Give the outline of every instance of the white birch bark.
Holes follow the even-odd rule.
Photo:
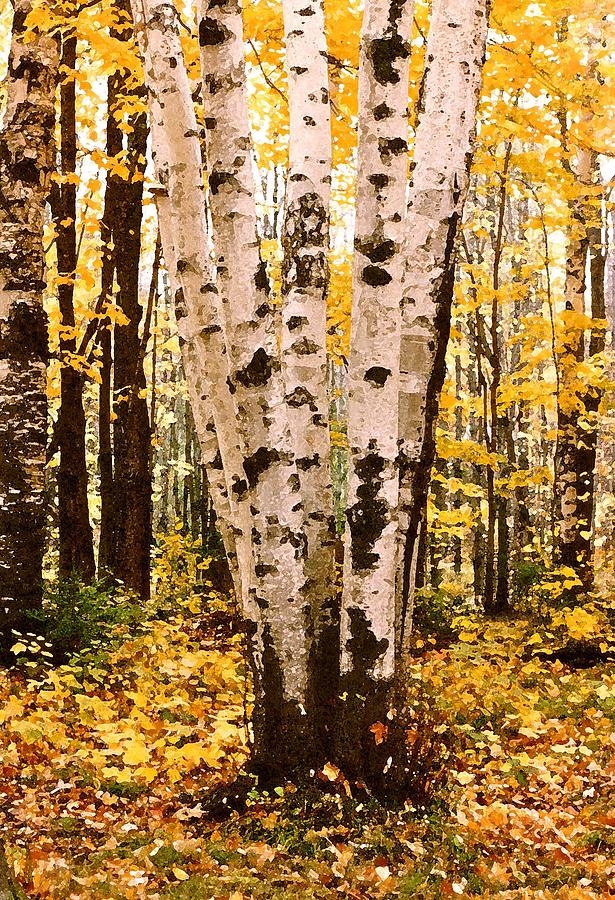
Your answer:
[[[201,459],[206,471],[208,489],[216,515],[217,525],[220,530],[236,595],[242,607],[248,602],[244,594],[237,554],[237,539],[236,510],[231,507],[211,410],[207,409],[206,401],[201,399],[194,389],[198,380],[191,376],[187,379],[192,411],[201,452]],[[179,288],[176,279],[177,258],[175,253],[172,226],[172,219],[167,189],[161,185],[155,192],[157,214],[171,294],[174,298]],[[184,371],[197,372],[200,364],[192,341],[184,341],[181,348]],[[247,555],[242,566],[244,570],[250,566],[250,544],[242,548],[240,539],[240,551]],[[155,126],[151,131],[153,145],[160,147]],[[161,166],[159,150],[156,154],[157,164]],[[162,177],[165,184],[168,179],[166,175]]]
[[[265,661],[262,690],[268,692],[274,666],[280,667],[285,699],[306,710],[311,629],[310,607],[305,592],[305,541],[302,510],[279,356],[275,311],[270,299],[266,267],[260,255],[247,102],[241,7],[237,0],[200,0],[198,28],[202,64],[208,179],[218,281],[225,311],[235,397],[246,453],[244,468],[249,482],[255,567],[254,594],[262,612]]]
[[[282,273],[283,312],[282,353],[287,406],[301,488],[307,545],[307,592],[313,605],[317,635],[328,624],[330,602],[335,590],[334,545],[335,533],[331,479],[326,350],[326,298],[328,281],[329,213],[332,156],[327,51],[323,1],[319,0],[283,0],[289,109],[289,168],[287,173],[282,241],[284,253]]]
[[[409,65],[409,41],[414,3],[410,0],[369,0],[365,9],[360,49],[358,163],[348,417],[348,435],[350,458],[341,627],[341,674],[369,665],[368,677],[380,680],[393,678],[395,663],[395,585],[397,553],[399,344],[400,340],[404,226],[408,161],[407,130],[407,108]],[[357,635],[362,629],[371,631],[375,648],[369,659],[359,657]]]
[[[206,216],[197,125],[179,39],[178,17],[173,5],[152,0],[133,0],[143,24],[143,47],[157,172],[169,195],[161,214],[170,217],[169,227],[160,228],[164,246],[166,237],[178,287],[175,298],[180,340],[191,345],[185,363],[197,420],[204,424],[211,409],[236,534],[244,614],[252,622],[251,647],[257,699],[254,716],[256,751],[265,767],[277,756],[286,763],[307,754],[308,639],[310,624],[303,592],[304,540],[298,483],[288,433],[272,315],[268,302],[265,268],[259,259],[247,123],[243,116],[242,67],[237,68],[241,27],[238,7],[214,5],[198,23],[204,55],[230,38],[231,55],[222,54],[204,87],[221,120],[220,140],[214,141],[210,183],[212,220],[222,300],[209,269]],[[244,564],[245,537],[251,538],[251,559]],[[206,104],[208,131],[213,132],[213,112]]]
[[[488,24],[489,0],[434,0],[427,46],[424,85],[424,106],[417,129],[406,226],[404,290],[403,294],[400,369],[399,430],[402,472],[400,479],[400,559],[401,581],[400,640],[410,633],[412,612],[412,574],[415,564],[420,506],[428,486],[434,451],[434,431],[440,391],[444,377],[455,266],[455,239],[467,191]]]
[[[161,237],[172,284],[176,286],[174,298],[180,343],[186,349],[184,362],[196,424],[202,444],[212,449],[210,417],[213,422],[226,484],[220,487],[219,496],[229,498],[240,573],[241,600],[245,617],[257,622],[257,611],[249,596],[251,562],[248,493],[243,470],[243,446],[237,427],[236,409],[230,386],[230,370],[218,292],[213,280],[208,257],[207,227],[199,135],[179,37],[177,14],[172,5],[155,0],[132,0],[132,12],[144,59],[156,173],[168,199],[161,208]],[[209,462],[213,481],[217,477]]]

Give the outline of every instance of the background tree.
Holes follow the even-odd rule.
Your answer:
[[[0,139],[0,366],[0,593],[0,632],[3,651],[13,640],[12,629],[25,629],[24,613],[40,604],[42,595],[42,563],[45,546],[45,506],[44,475],[47,419],[46,368],[48,358],[47,325],[42,301],[45,282],[43,239],[46,200],[54,165],[55,90],[58,74],[57,42],[42,31],[28,31],[27,18],[32,6],[27,0],[15,3],[6,85],[6,103]]]

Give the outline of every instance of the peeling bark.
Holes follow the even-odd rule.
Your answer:
[[[233,79],[242,77],[233,55],[225,78],[219,69],[206,78],[206,103],[219,102],[224,116],[217,145],[217,128],[209,128],[208,154],[219,155],[219,169],[210,164],[209,188],[219,273],[218,283],[208,268],[208,242],[198,132],[179,39],[179,26],[175,12],[167,3],[144,3],[146,79],[148,83],[154,154],[160,186],[158,201],[162,242],[175,288],[175,306],[194,416],[209,472],[223,474],[237,553],[242,605],[247,625],[257,698],[254,717],[255,768],[267,777],[269,770],[292,770],[313,753],[310,738],[312,719],[307,713],[309,646],[311,627],[309,604],[303,596],[305,544],[297,479],[282,394],[276,391],[280,371],[266,290],[266,273],[258,255],[251,197],[236,211],[229,199],[241,201],[249,171],[249,145],[232,148],[237,136],[227,117],[232,109],[240,116],[241,91],[234,91]],[[200,42],[204,55],[225,42],[232,20],[238,35],[238,7],[217,5],[205,8],[199,24]],[[228,156],[233,148],[243,156]]]
[[[47,324],[42,301],[45,272],[43,238],[46,199],[54,163],[55,90],[57,79],[58,57],[56,40],[42,33],[34,33],[34,40],[24,41],[27,16],[31,8],[30,0],[16,0],[7,79],[7,100],[0,140],[0,339],[0,649],[5,650],[13,643],[12,628],[30,630],[26,612],[41,604],[45,514],[44,478],[47,434],[46,366],[48,361]]]
[[[241,440],[238,431],[219,295],[210,270],[199,135],[179,37],[179,23],[174,8],[167,3],[134,1],[132,9],[144,53],[146,84],[148,89],[154,161],[160,186],[157,197],[163,249],[171,280],[180,339],[196,425],[204,451],[205,463],[213,468],[219,454],[225,481],[222,491],[228,499],[231,528],[236,532],[235,543],[243,540],[246,549],[238,557],[243,583],[245,569],[249,571],[249,514],[245,500],[246,491]],[[242,584],[241,600],[246,603],[248,594]]]

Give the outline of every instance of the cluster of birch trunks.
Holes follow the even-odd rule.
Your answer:
[[[181,46],[181,20],[174,4],[160,0],[131,0],[134,33],[144,64],[161,247],[171,286],[191,404],[208,483],[246,627],[246,643],[254,678],[254,766],[263,773],[287,773],[334,756],[352,770],[363,771],[375,743],[368,725],[386,719],[412,621],[413,579],[434,450],[434,429],[444,375],[456,257],[456,236],[466,194],[488,24],[488,0],[437,0],[433,1],[413,153],[409,153],[407,112],[413,0],[366,0],[360,49],[356,213],[348,403],[349,478],[341,591],[336,567],[327,386],[326,318],[332,154],[326,35],[322,0],[283,0],[290,134],[282,230],[282,304],[276,303],[260,248],[247,96],[241,4],[236,0],[197,0],[205,133],[205,153]],[[32,212],[2,229],[0,252],[0,304],[4,343],[24,334],[19,317],[28,318],[30,340],[3,354],[0,386],[3,411],[1,443],[26,459],[30,516],[26,529],[10,528],[12,495],[4,497],[0,515],[0,558],[12,574],[2,583],[5,596],[12,597],[10,583],[34,580],[40,565],[46,403],[45,394],[46,337],[40,297],[44,283],[43,213],[52,162],[57,45],[51,37],[20,44],[23,28],[14,26],[9,97],[0,156],[0,181],[14,185],[20,206]],[[15,0],[16,16],[23,25],[30,2]],[[386,748],[370,766],[382,769]]]
[[[467,187],[488,20],[485,0],[437,0],[433,5],[426,55],[422,103],[409,178],[407,109],[412,1],[366,3],[360,54],[356,217],[348,414],[349,478],[341,601],[336,582],[325,347],[331,153],[330,105],[323,4],[318,0],[283,0],[290,126],[289,156],[282,230],[282,308],[274,303],[260,249],[247,101],[241,7],[237,2],[199,2],[197,14],[206,133],[204,178],[199,132],[181,48],[179,17],[170,3],[135,0],[132,11],[145,65],[162,248],[170,276],[192,406],[210,486],[247,628],[256,695],[254,730],[256,767],[295,768],[333,739],[347,763],[367,741],[366,726],[386,715],[389,691],[399,669],[412,616],[413,575],[423,503],[434,453],[434,429],[450,322],[457,231]]]

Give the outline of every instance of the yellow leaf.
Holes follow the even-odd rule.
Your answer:
[[[597,618],[580,607],[576,609],[566,612],[564,616],[566,626],[570,635],[575,639],[581,639],[596,635],[599,623]]]
[[[467,772],[459,772],[454,776],[458,782],[463,785],[468,785],[473,781],[475,776],[471,773]]]
[[[189,875],[184,870],[174,866],[172,870],[174,877],[180,881],[185,881],[189,879]]]
[[[16,642],[10,649],[14,654],[18,654],[23,652],[27,650],[27,646],[20,642]]]
[[[128,765],[139,765],[146,762],[150,759],[150,752],[143,742],[138,740],[131,740],[124,746],[123,756],[124,762]]]
[[[477,636],[475,632],[470,632],[462,631],[458,636],[460,641],[465,642],[471,643],[476,640]]]
[[[322,772],[328,780],[332,782],[336,781],[340,774],[340,770],[336,766],[331,763],[327,762],[322,768]]]

